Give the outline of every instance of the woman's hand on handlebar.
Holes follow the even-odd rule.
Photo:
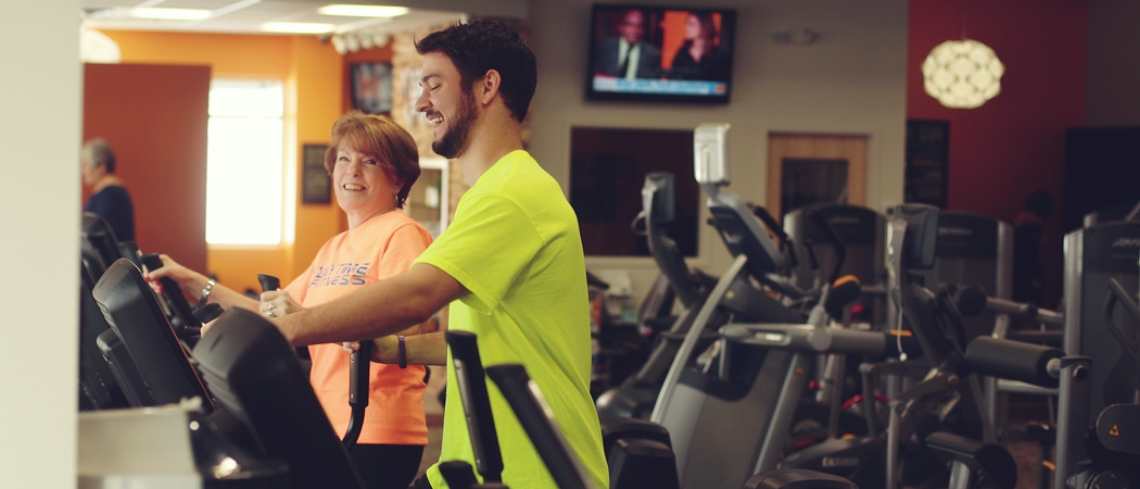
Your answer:
[[[143,276],[157,292],[162,292],[158,280],[162,278],[169,278],[179,285],[183,292],[188,297],[194,300],[198,300],[198,295],[209,279],[201,274],[183,266],[164,254],[158,255],[163,262],[163,267],[153,270],[148,270]]]

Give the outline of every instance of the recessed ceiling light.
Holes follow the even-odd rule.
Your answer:
[[[166,20],[205,20],[211,16],[211,11],[203,9],[165,8],[142,7],[129,9],[129,16],[135,18],[143,19]]]
[[[261,24],[261,31],[283,33],[306,34],[322,34],[332,32],[335,28],[334,24],[318,23],[296,22],[269,22]]]
[[[337,16],[360,17],[377,17],[388,18],[395,17],[406,14],[409,10],[407,7],[376,5],[342,4],[331,4],[319,8],[318,13],[322,15]]]

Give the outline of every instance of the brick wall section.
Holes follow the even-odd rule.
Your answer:
[[[419,56],[415,49],[414,40],[422,38],[430,33],[447,27],[447,25],[438,25],[414,32],[402,33],[393,35],[391,40],[393,73],[393,119],[409,131],[417,142],[421,158],[438,157],[431,149],[432,133],[422,116],[414,110],[415,97],[419,95]],[[460,197],[469,187],[464,181],[461,168],[455,160],[450,160],[449,165],[449,212],[453,218]],[[507,22],[520,31],[525,39],[527,35],[525,24],[515,19],[496,19]],[[529,141],[530,129],[524,123],[523,134],[524,145]]]
[[[421,157],[439,157],[431,149],[432,133],[421,115],[414,108],[415,98],[419,93],[419,56],[415,49],[414,40],[425,36],[429,33],[446,26],[436,26],[421,31],[393,35],[391,40],[393,52],[393,119],[411,133],[417,143]],[[460,196],[469,188],[463,181],[460,167],[454,159],[449,164],[449,211],[453,217]]]

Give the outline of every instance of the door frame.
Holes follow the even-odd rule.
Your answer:
[[[847,203],[854,205],[866,205],[867,171],[870,138],[869,134],[845,133],[790,132],[768,132],[768,146],[766,207],[773,216],[781,220],[784,212],[781,206],[782,163],[785,158],[842,159],[848,161]]]

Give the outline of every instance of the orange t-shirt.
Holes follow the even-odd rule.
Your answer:
[[[304,307],[314,307],[348,294],[369,283],[407,271],[417,256],[432,242],[429,233],[402,211],[396,210],[372,217],[357,227],[337,235],[324,244],[307,270],[286,288],[287,293]],[[370,363],[370,396],[358,444],[426,445],[427,432],[422,403],[424,366],[412,366],[402,369],[395,365]],[[339,437],[344,437],[351,415],[349,403],[349,354],[338,344],[309,345],[312,362],[310,379],[315,392]]]

